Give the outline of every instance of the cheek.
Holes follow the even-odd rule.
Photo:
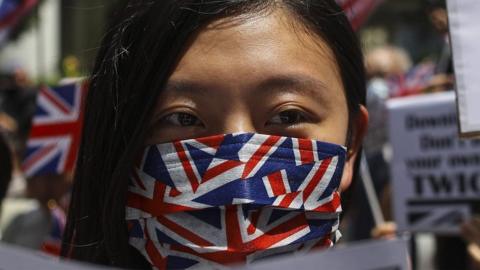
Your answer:
[[[317,128],[314,132],[319,141],[320,140],[341,145],[346,145],[349,126],[349,113],[345,91],[343,88],[343,84],[339,76],[339,74],[335,73],[330,78],[328,83],[331,87],[327,97],[325,112],[322,119],[319,123]]]
[[[314,139],[331,143],[342,145],[346,145],[348,129],[348,113],[345,109],[345,111],[331,112],[326,116],[326,118],[316,125],[313,126],[307,130],[309,138],[314,138]]]
[[[346,136],[344,131],[338,131],[329,129],[317,128],[316,130],[312,130],[308,135],[302,137],[304,137],[311,138],[319,141],[326,142],[339,145],[345,145],[346,141]]]

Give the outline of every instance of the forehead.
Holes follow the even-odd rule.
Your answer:
[[[245,18],[223,19],[209,24],[198,33],[179,62],[171,78],[194,80],[200,82],[217,84],[229,89],[252,89],[251,85],[258,83],[267,77],[291,74],[304,74],[323,82],[334,92],[339,91],[343,94],[343,88],[334,56],[328,45],[317,35],[311,33],[289,13],[278,7],[277,9],[268,13],[249,16]]]

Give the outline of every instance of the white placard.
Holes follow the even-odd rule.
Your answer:
[[[393,148],[393,156],[391,167],[393,185],[394,215],[400,231],[428,232],[454,234],[459,234],[459,224],[464,220],[469,218],[474,211],[473,206],[480,203],[480,140],[467,140],[459,139],[457,129],[457,117],[454,92],[443,93],[393,99],[388,102],[390,140]]]
[[[83,264],[72,262],[62,261],[58,258],[43,254],[42,253],[20,248],[5,244],[0,244],[0,269],[11,270],[9,269],[22,270],[97,270],[103,270],[114,269],[112,268]]]
[[[479,28],[480,22],[480,1],[476,0],[448,0],[448,9],[450,29],[450,37],[452,46],[454,67],[456,79],[456,86],[458,98],[458,107],[460,123],[460,130],[463,135],[480,135],[480,52],[479,48],[480,40],[480,32]]]
[[[260,270],[297,269],[308,270],[328,269],[337,270],[406,270],[410,269],[408,250],[406,241],[398,239],[396,240],[388,240],[368,241],[341,247],[336,247],[332,249],[322,252],[311,253],[307,255],[299,256],[287,256],[267,260],[264,262],[259,262],[248,267],[239,269]]]
[[[406,241],[398,239],[394,240],[368,241],[348,246],[335,248],[322,252],[313,252],[307,255],[298,256],[286,256],[259,262],[248,267],[236,269],[266,270],[291,269],[331,269],[354,270],[409,270],[409,258]],[[107,270],[112,268],[61,261],[55,258],[32,251],[17,248],[8,245],[0,244],[0,269],[31,270]]]

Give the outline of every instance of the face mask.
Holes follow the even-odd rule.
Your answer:
[[[317,248],[331,247],[339,236],[338,225],[341,208],[338,190],[345,161],[346,150],[343,146],[311,140],[247,133],[214,136],[155,145],[147,147],[142,158],[131,177],[126,210],[130,244],[140,251],[156,269],[178,269],[203,267],[218,268],[230,264],[244,264],[274,255],[292,252],[301,253]]]

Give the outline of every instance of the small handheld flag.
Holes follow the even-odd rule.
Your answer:
[[[32,121],[32,127],[28,141],[25,156],[23,161],[22,168],[26,176],[32,176],[53,173],[62,173],[72,171],[75,163],[80,140],[83,117],[83,102],[87,89],[87,83],[76,83],[57,87],[42,87],[38,94],[36,111]]]

